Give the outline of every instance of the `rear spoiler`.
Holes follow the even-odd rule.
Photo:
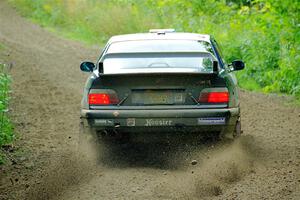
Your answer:
[[[144,75],[151,76],[163,76],[161,75],[172,76],[185,75],[194,76],[198,76],[215,77],[219,75],[216,73],[204,73],[188,72],[184,73],[180,72],[181,73],[171,72],[167,72],[163,73],[159,72],[154,72],[152,73],[127,73],[103,74],[99,74],[99,77],[116,77],[120,76],[124,77],[129,76],[146,76]]]

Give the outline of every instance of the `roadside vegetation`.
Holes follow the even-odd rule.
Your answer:
[[[14,138],[13,130],[12,125],[7,114],[8,113],[9,95],[9,90],[10,78],[7,72],[7,68],[6,65],[0,62],[0,164],[3,164],[4,160],[4,156],[2,148],[6,145],[11,144]],[[0,44],[0,52],[4,47],[4,46]]]
[[[246,89],[267,92],[284,93],[293,95],[300,99],[300,16],[300,2],[292,0],[138,0],[21,0],[10,0],[23,14],[41,25],[53,30],[57,31],[70,38],[84,41],[89,44],[103,45],[106,40],[112,35],[139,32],[146,32],[151,28],[174,28],[178,31],[205,33],[213,35],[221,44],[227,63],[239,58],[246,62],[246,70],[237,73],[241,87]]]

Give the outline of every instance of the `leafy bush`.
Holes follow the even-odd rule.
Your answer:
[[[7,115],[9,98],[8,94],[9,92],[9,87],[10,79],[8,75],[4,72],[5,65],[0,63],[0,149],[4,144],[8,144],[12,142],[14,138],[12,127],[11,123]],[[3,162],[3,156],[1,156],[1,151],[0,154],[0,164],[4,163]]]
[[[241,59],[245,61],[247,65],[246,69],[238,74],[241,86],[250,89],[261,90],[265,92],[281,92],[295,95],[300,97],[300,65],[298,64],[300,60],[299,50],[300,30],[299,13],[300,5],[299,1],[285,0],[286,1],[272,0],[237,0],[233,1],[199,0],[186,1],[178,0],[168,0],[162,1],[148,0],[149,4],[153,9],[158,10],[161,18],[166,18],[171,15],[173,19],[172,23],[178,29],[182,31],[187,31],[205,33],[214,35],[222,44],[224,50],[226,60],[231,61],[235,59]]]
[[[299,18],[300,2],[291,0],[173,0],[79,0],[11,0],[23,13],[44,26],[49,26],[61,31],[69,37],[93,43],[102,44],[112,35],[137,32],[146,32],[151,28],[175,28],[179,31],[205,33],[213,35],[221,42],[226,60],[230,62],[236,59],[243,59],[246,63],[246,69],[238,74],[239,82],[242,87],[252,90],[258,90],[266,92],[281,92],[294,95],[300,98],[300,56],[298,52],[300,52],[300,25]]]

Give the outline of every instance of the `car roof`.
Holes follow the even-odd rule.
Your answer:
[[[210,43],[210,40],[211,36],[206,34],[187,33],[179,32],[167,32],[163,33],[157,32],[153,32],[155,33],[139,33],[133,34],[119,35],[111,37],[109,41],[107,42],[110,44],[116,42],[130,41],[147,40],[190,40],[201,41],[205,41]]]

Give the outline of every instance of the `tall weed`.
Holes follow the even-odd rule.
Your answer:
[[[7,74],[6,70],[4,69],[6,68],[4,64],[0,63],[0,165],[4,162],[2,153],[1,152],[1,148],[3,145],[11,143],[14,139],[13,128],[9,118],[7,114],[8,113],[9,95],[9,90],[10,78]]]

